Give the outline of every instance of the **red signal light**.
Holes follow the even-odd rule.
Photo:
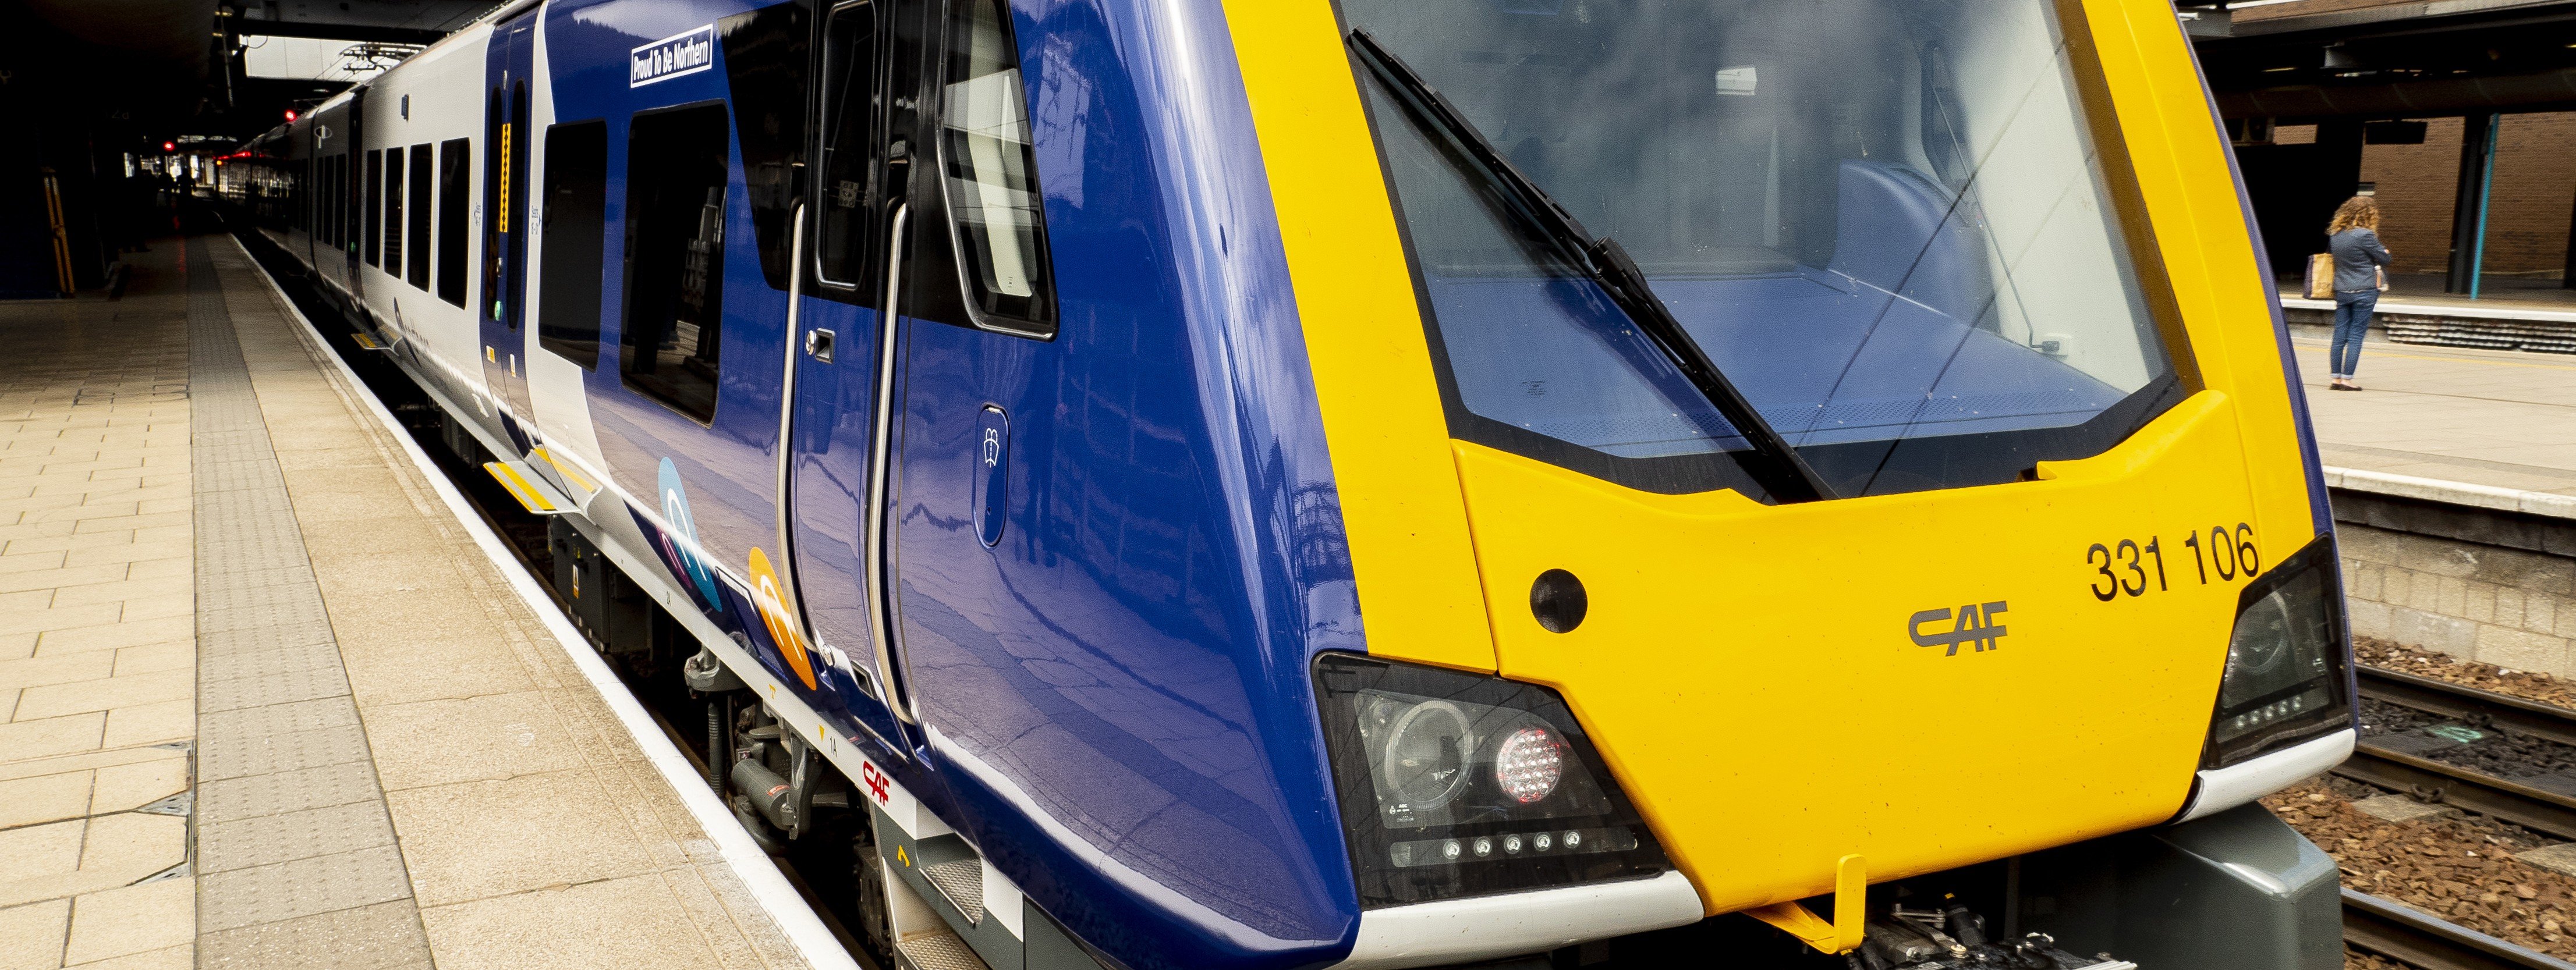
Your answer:
[[[284,111],[284,117],[286,121],[290,123],[298,119],[298,112],[291,108]]]
[[[175,142],[169,141],[165,141],[162,146],[163,150],[166,152],[171,152],[175,151]]]

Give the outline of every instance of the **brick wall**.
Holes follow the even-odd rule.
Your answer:
[[[2463,118],[2429,118],[2426,141],[2419,145],[2365,145],[2361,179],[2376,183],[2376,197],[2382,209],[2381,239],[2396,257],[2392,270],[2399,273],[2444,273],[2448,268],[2462,136],[2466,126]]]
[[[2576,113],[2504,114],[2497,138],[2497,157],[2489,207],[2485,272],[2554,276],[2564,269],[2571,219],[2576,217]],[[2380,235],[2397,259],[2394,270],[2401,273],[2442,273],[2448,270],[2464,118],[2429,118],[2425,142],[2417,145],[2367,145],[2364,149],[2361,180],[2374,183],[2383,217]],[[2314,125],[2283,126],[2276,129],[2275,143],[2288,144],[2314,141]]]
[[[2487,272],[2554,276],[2564,271],[2571,215],[2576,209],[2576,113],[2504,114],[2498,134],[2497,160],[2491,194],[2484,267]]]

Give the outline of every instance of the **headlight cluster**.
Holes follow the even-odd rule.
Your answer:
[[[1561,700],[1546,688],[1489,677],[1331,653],[1316,661],[1316,683],[1347,837],[1363,906],[1381,906],[1658,873],[1667,868],[1663,854]]]
[[[2330,537],[2321,537],[2242,591],[2204,764],[2206,768],[2222,767],[2305,741],[2348,725],[2352,716],[2347,681],[2348,645],[2335,549]]]

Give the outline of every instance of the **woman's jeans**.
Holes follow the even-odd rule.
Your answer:
[[[2333,332],[2329,358],[2332,376],[2347,378],[2354,376],[2370,319],[2380,294],[2373,290],[2350,293],[2337,293]]]

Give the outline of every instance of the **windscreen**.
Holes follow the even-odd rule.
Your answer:
[[[2096,153],[2062,34],[2046,0],[1341,0],[1349,25],[1369,32],[1457,106],[1490,144],[1585,225],[1630,252],[1666,306],[1760,414],[1843,496],[2015,481],[2042,460],[2084,457],[2113,445],[2178,398],[2169,355],[2148,312]],[[1472,176],[1455,141],[1407,111],[1377,77],[1361,70],[1459,436],[1654,491],[1758,490],[1731,458],[1746,442],[1589,279],[1561,263]]]

